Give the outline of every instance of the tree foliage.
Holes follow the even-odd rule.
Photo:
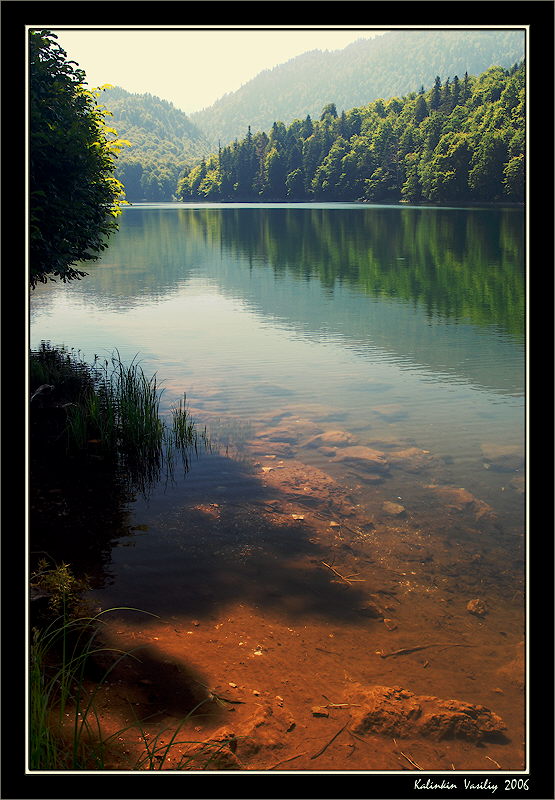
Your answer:
[[[476,76],[496,63],[507,69],[524,57],[524,32],[517,30],[437,30],[395,30],[373,38],[359,40],[342,49],[329,51],[312,50],[275,67],[262,72],[235,91],[225,95],[209,107],[191,114],[191,120],[203,130],[215,148],[219,139],[225,145],[242,136],[250,123],[253,131],[268,130],[274,120],[281,120],[286,124],[310,114],[313,120],[319,119],[322,109],[333,101],[337,110],[359,107],[380,98],[399,97],[420,89],[421,85],[431,88],[437,75],[451,76],[449,90],[450,102],[454,102],[453,93],[461,91],[465,71]],[[457,73],[461,86],[455,88],[453,77]],[[440,105],[445,98],[439,97]]]
[[[124,201],[123,185],[114,177],[115,160],[125,142],[117,138],[116,131],[106,124],[106,114],[96,102],[101,91],[87,91],[83,86],[85,74],[75,63],[67,60],[66,54],[56,42],[56,35],[46,30],[32,30],[29,41],[30,96],[30,143],[29,176],[30,181],[29,278],[31,286],[57,277],[64,281],[77,279],[87,274],[75,265],[79,262],[95,260],[106,246],[107,237],[117,228],[116,218]]]
[[[295,120],[288,126],[274,121],[269,135],[249,132],[243,140],[236,140],[185,173],[178,183],[177,196],[183,200],[249,200],[254,199],[394,202],[399,201],[523,201],[525,170],[525,67],[524,62],[509,69],[493,66],[476,78],[466,74],[462,80],[457,76],[443,80],[437,75],[430,90],[384,100],[380,98],[362,107],[338,114],[334,103],[325,104],[318,120]]]
[[[103,101],[111,116],[113,124],[122,136],[130,141],[130,146],[122,152],[118,161],[115,175],[125,186],[128,201],[154,201],[171,200],[175,192],[178,180],[187,167],[192,167],[199,159],[210,154],[211,148],[203,134],[189,119],[186,114],[169,102],[148,93],[134,94],[119,87],[111,87],[103,94]]]

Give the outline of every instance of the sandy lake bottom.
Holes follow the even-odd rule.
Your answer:
[[[268,416],[247,443],[210,456],[212,480],[194,482],[180,502],[145,505],[131,536],[122,537],[111,550],[110,581],[90,595],[103,609],[122,604],[147,611],[109,612],[100,635],[104,646],[134,653],[113,666],[117,657],[106,654],[96,659],[97,674],[114,667],[96,695],[95,705],[104,735],[116,734],[107,751],[106,770],[161,769],[288,771],[520,770],[525,767],[524,541],[490,504],[465,488],[449,483],[444,460],[393,434],[373,441],[317,420],[319,415],[298,409]],[[517,454],[499,447],[486,456],[484,475],[494,472],[517,503],[522,502],[523,470]]]

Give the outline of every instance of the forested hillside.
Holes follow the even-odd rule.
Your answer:
[[[171,103],[149,94],[131,94],[118,86],[104,91],[99,101],[111,112],[110,123],[117,131],[119,137],[130,141],[131,146],[123,148],[119,156],[115,175],[125,186],[127,199],[131,201],[150,200],[154,201],[171,199],[175,191],[178,179],[182,175],[185,168],[190,166],[209,153],[211,149],[204,135],[189,119],[186,114],[178,109]]]
[[[525,67],[523,62],[508,70],[492,66],[477,78],[467,75],[442,80],[436,76],[432,90],[411,93],[403,98],[379,99],[367,105],[338,114],[336,104],[327,104],[315,122],[309,115],[286,126],[281,122],[274,122],[269,133],[248,131],[246,137],[222,149],[191,169],[179,182],[178,197],[183,200],[253,200],[406,201],[523,201],[524,195],[525,161]]]
[[[372,39],[362,39],[341,50],[307,52],[271,70],[265,70],[235,92],[227,94],[210,107],[189,116],[210,140],[213,147],[229,144],[234,138],[244,136],[249,124],[252,131],[268,130],[274,121],[290,122],[307,115],[318,116],[325,105],[333,101],[339,111],[363,105],[377,99],[403,95],[432,86],[436,76],[478,75],[494,64],[507,68],[524,59],[524,31],[510,30],[396,30]]]

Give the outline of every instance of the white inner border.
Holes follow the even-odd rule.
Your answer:
[[[530,395],[529,372],[529,220],[529,72],[530,59],[529,48],[529,25],[501,25],[497,26],[475,25],[421,25],[399,26],[391,25],[357,26],[324,25],[312,26],[293,25],[221,26],[193,25],[189,26],[153,25],[57,25],[25,25],[25,55],[26,100],[28,100],[29,70],[28,45],[28,31],[34,29],[61,30],[65,29],[104,30],[206,30],[210,28],[217,30],[360,30],[522,30],[525,35],[526,107],[526,192],[525,196],[526,286],[525,325],[526,339],[525,416],[525,452],[526,520],[525,524],[526,560],[526,629],[525,633],[526,669],[526,768],[522,770],[499,770],[489,773],[485,770],[423,771],[422,778],[426,775],[444,775],[454,778],[460,773],[482,776],[482,782],[490,775],[530,775],[530,716],[529,677],[530,657],[529,626],[529,532],[530,528],[528,491],[530,471],[529,444],[529,399]],[[28,680],[29,658],[29,607],[28,584],[25,580],[26,671],[26,685],[25,710],[26,716],[25,775],[69,775],[98,774],[111,775],[184,774],[176,770],[152,771],[116,770],[80,771],[73,770],[53,771],[29,770],[29,701]],[[297,774],[398,775],[409,778],[408,772],[400,770],[377,771],[369,770],[306,771],[282,770],[277,772],[259,771],[207,771],[199,770],[189,774],[200,775],[268,775],[272,776]],[[29,105],[26,101],[26,131],[27,155],[25,169],[26,193],[25,232],[26,273],[29,274],[28,251],[29,205],[28,187],[29,183]],[[28,575],[29,555],[28,531],[29,527],[29,492],[26,484],[25,502],[26,556],[26,570]],[[29,292],[25,299],[26,320],[25,359],[27,364],[29,348]],[[29,438],[27,417],[26,428],[26,475],[29,476]],[[29,375],[26,369],[25,388],[29,397]]]

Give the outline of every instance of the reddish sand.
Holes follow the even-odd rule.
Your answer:
[[[507,552],[490,506],[463,489],[435,482],[426,451],[399,447],[388,452],[389,478],[383,482],[383,465],[371,454],[348,445],[352,462],[329,451],[330,471],[282,456],[284,445],[267,440],[256,456],[258,475],[269,498],[244,504],[208,503],[187,509],[183,521],[221,532],[231,527],[261,530],[261,540],[283,536],[282,552],[253,548],[234,564],[233,573],[217,576],[220,587],[228,580],[248,587],[237,600],[211,605],[208,598],[202,613],[171,615],[157,619],[127,615],[110,618],[103,635],[106,646],[135,651],[136,659],[121,660],[97,695],[96,706],[105,737],[139,720],[153,757],[143,762],[142,769],[198,769],[319,771],[518,770],[525,768],[524,601],[522,579]],[[396,723],[394,706],[367,732],[356,732],[354,722],[362,712],[355,693],[375,687],[400,687],[419,697],[456,701],[486,708],[503,722],[503,735],[445,738],[424,732],[416,714],[414,724]],[[145,755],[145,739],[137,726],[116,736],[108,749],[107,769],[133,770]],[[377,462],[358,491],[342,489],[341,477],[362,456]],[[401,463],[414,474],[423,470],[410,495],[400,495],[394,471]],[[288,555],[287,539],[304,542]],[[102,670],[111,662],[108,656],[98,660]]]

